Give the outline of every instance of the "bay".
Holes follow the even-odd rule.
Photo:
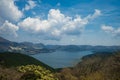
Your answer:
[[[58,68],[71,67],[75,65],[79,62],[80,62],[81,58],[86,55],[94,53],[91,51],[86,51],[74,52],[60,51],[55,51],[57,52],[49,53],[42,53],[31,55],[33,57],[39,60],[40,61],[41,61],[50,66],[54,68]]]

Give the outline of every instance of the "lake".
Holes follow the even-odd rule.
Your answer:
[[[41,61],[50,66],[54,68],[58,68],[71,67],[75,65],[79,62],[80,62],[80,60],[83,56],[94,53],[91,51],[87,51],[73,52],[59,51],[55,51],[57,52],[49,53],[43,53],[31,55],[33,57]]]

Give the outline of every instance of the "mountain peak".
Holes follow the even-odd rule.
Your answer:
[[[0,43],[5,43],[8,42],[6,43],[10,42],[10,41],[2,37],[0,37]]]

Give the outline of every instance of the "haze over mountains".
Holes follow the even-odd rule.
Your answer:
[[[98,46],[84,45],[45,45],[41,43],[33,44],[35,43],[27,42],[23,42],[19,43],[10,41],[5,39],[1,37],[0,38],[0,52],[6,52],[4,51],[15,52],[19,52],[29,54],[44,53],[48,53],[59,50],[62,51],[66,51],[70,52],[68,51],[72,52],[70,51],[74,52],[79,51],[84,51],[88,50],[93,51],[115,51],[120,50],[120,46]]]
[[[38,44],[34,44],[29,42],[25,42],[19,43],[10,41],[5,39],[1,37],[0,38],[0,51],[2,52],[6,51],[15,52],[28,53],[38,53],[45,52],[49,52],[49,50],[45,48],[45,46],[44,45],[40,43]]]

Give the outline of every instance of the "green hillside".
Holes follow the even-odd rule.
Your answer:
[[[55,75],[55,70],[47,65],[35,59],[34,58],[24,54],[16,53],[4,52],[6,53],[0,53],[0,80],[58,80],[57,76],[56,78]]]
[[[35,65],[39,65],[45,67],[45,68],[53,71],[54,69],[43,63],[39,61],[34,58],[24,54],[17,53],[3,52],[5,53],[0,53],[0,65],[7,67],[15,67],[23,65],[30,65],[34,64]]]

